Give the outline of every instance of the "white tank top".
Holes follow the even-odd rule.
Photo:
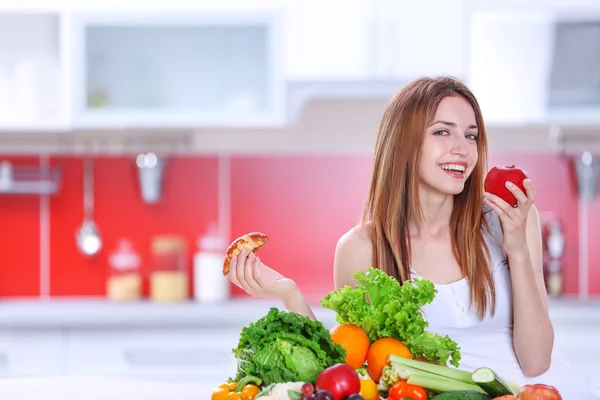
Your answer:
[[[587,389],[592,386],[579,377],[569,373],[569,369],[558,353],[557,348],[553,350],[552,367],[544,374],[534,378],[527,377],[521,369],[513,347],[512,334],[513,329],[512,316],[512,289],[506,254],[502,248],[502,233],[499,219],[495,211],[485,205],[486,218],[490,226],[490,234],[486,234],[485,240],[489,248],[496,290],[496,312],[492,318],[489,313],[482,321],[478,319],[475,307],[470,308],[470,293],[468,284],[465,278],[448,284],[435,284],[437,291],[435,299],[423,308],[424,317],[429,323],[427,330],[442,335],[447,335],[459,344],[461,354],[459,369],[472,371],[480,367],[489,367],[502,377],[520,385],[531,383],[542,383],[555,386],[561,392],[563,399],[598,399]],[[411,269],[413,277],[423,278],[415,270]]]

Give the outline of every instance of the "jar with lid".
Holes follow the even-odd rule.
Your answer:
[[[196,300],[201,303],[214,303],[224,301],[229,297],[230,287],[230,282],[228,277],[224,277],[222,273],[223,263],[227,244],[225,240],[218,232],[215,222],[209,224],[206,234],[200,237],[198,241],[198,246],[199,250],[194,257],[194,296]]]
[[[150,275],[150,297],[153,301],[162,302],[170,302],[183,301],[189,299],[189,276],[187,264],[186,249],[186,243],[183,237],[175,235],[162,235],[154,238],[152,242],[152,269]]]
[[[142,280],[140,270],[141,259],[139,255],[135,250],[131,242],[127,239],[122,238],[118,241],[116,250],[110,254],[108,259],[110,270],[107,282],[107,297],[114,301],[127,302],[140,300],[141,292]]]

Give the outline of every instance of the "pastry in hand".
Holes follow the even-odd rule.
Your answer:
[[[268,241],[268,237],[264,234],[259,232],[252,232],[239,237],[231,243],[226,252],[222,271],[223,275],[227,275],[229,271],[229,267],[231,259],[234,255],[237,256],[240,254],[241,250],[246,249],[255,252],[261,247],[265,245]]]

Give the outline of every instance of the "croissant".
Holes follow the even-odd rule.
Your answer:
[[[234,255],[238,256],[242,249],[247,249],[255,253],[256,251],[267,243],[269,239],[264,233],[258,232],[252,232],[244,235],[234,240],[228,248],[226,254],[223,265],[223,275],[227,275],[229,271],[229,267],[231,259]]]

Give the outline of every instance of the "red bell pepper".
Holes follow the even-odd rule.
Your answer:
[[[389,389],[388,400],[397,400],[404,399],[408,398],[414,400],[427,400],[427,393],[424,388],[416,385],[408,384],[407,381],[398,381]]]

